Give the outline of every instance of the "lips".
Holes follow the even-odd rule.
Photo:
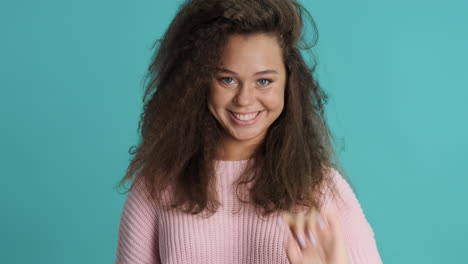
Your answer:
[[[241,115],[246,115],[254,113],[260,112],[262,111],[258,111],[246,112],[238,112],[230,111],[230,112]]]
[[[231,119],[234,123],[240,126],[246,126],[251,125],[257,122],[257,121],[260,117],[264,111],[252,112],[250,113],[258,113],[256,116],[249,120],[243,120],[237,119],[237,118],[233,112],[229,111]]]
[[[236,118],[241,121],[246,122],[253,119],[260,114],[260,110],[259,112],[254,112],[250,114],[245,115],[241,115],[235,114],[231,112],[232,115]]]

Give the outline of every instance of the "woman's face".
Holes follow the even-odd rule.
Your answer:
[[[222,62],[212,82],[208,103],[209,110],[212,114],[223,127],[228,140],[245,143],[260,143],[265,136],[270,125],[276,120],[283,110],[286,78],[286,71],[282,57],[282,51],[275,37],[263,33],[250,36],[240,35],[231,35],[224,49]]]

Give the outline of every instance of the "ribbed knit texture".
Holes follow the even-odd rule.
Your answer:
[[[162,264],[284,264],[289,263],[285,249],[287,242],[287,230],[281,227],[277,221],[278,214],[273,214],[263,219],[259,218],[256,214],[253,205],[245,205],[239,210],[241,203],[236,196],[233,183],[247,163],[246,159],[239,161],[216,161],[216,172],[218,192],[221,204],[216,213],[208,218],[197,215],[185,214],[178,210],[167,211],[155,205],[146,199],[146,190],[138,185],[129,192],[123,208],[119,226],[117,250],[115,264]],[[327,194],[324,210],[332,210],[337,214],[343,231],[348,254],[350,259],[350,264],[378,264],[382,263],[374,237],[374,233],[363,212],[359,202],[349,185],[336,170],[330,169],[344,199],[345,205],[332,199]]]

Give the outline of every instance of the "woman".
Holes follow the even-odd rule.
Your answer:
[[[301,56],[303,14],[309,14],[298,2],[291,0],[191,0],[183,3],[162,39],[148,71],[149,80],[144,98],[144,110],[140,124],[142,137],[126,175],[119,184],[133,180],[122,214],[120,223],[116,263],[326,263],[330,264],[359,263],[381,263],[372,231],[351,188],[338,171],[328,129],[324,116],[325,95],[313,77],[314,68],[309,68]]]

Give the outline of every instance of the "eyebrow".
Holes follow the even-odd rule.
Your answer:
[[[275,74],[280,74],[276,71],[271,69],[267,69],[267,70],[260,71],[254,74],[254,75],[258,75],[270,73]],[[236,75],[238,74],[230,70],[222,68],[217,68],[217,71],[221,73],[228,73]]]

